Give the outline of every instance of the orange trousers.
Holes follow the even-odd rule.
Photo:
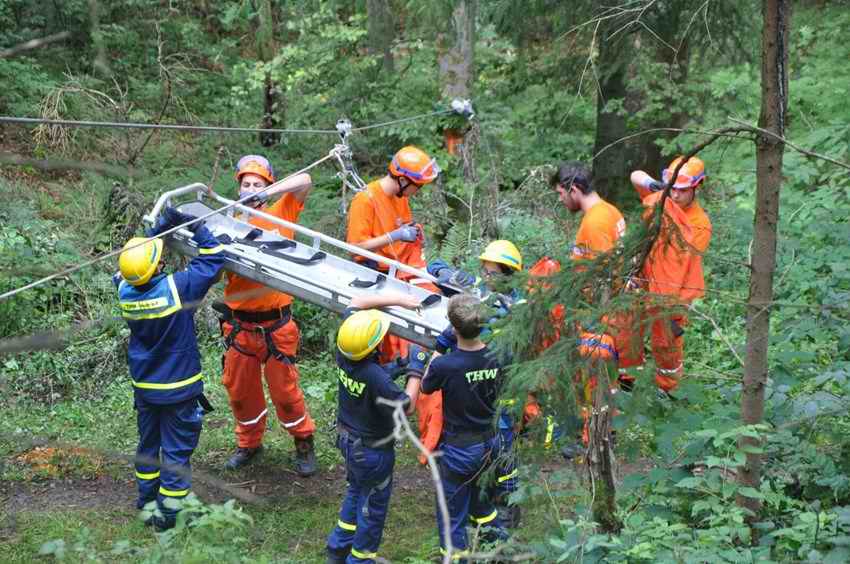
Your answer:
[[[315,431],[315,424],[308,411],[298,382],[299,374],[294,362],[300,338],[299,330],[295,322],[291,320],[270,334],[274,347],[287,358],[281,360],[270,353],[265,336],[253,330],[259,327],[270,328],[276,321],[253,323],[238,321],[240,328],[223,358],[223,383],[227,390],[232,411],[236,420],[235,430],[238,447],[253,448],[261,446],[268,411],[262,381],[264,376],[279,420],[283,426],[294,438],[301,439],[312,436]],[[234,325],[228,321],[222,324],[223,335],[228,336],[234,329]]]
[[[438,390],[430,394],[419,394],[416,404],[416,410],[420,440],[430,453],[435,450],[439,442],[443,424],[443,411],[442,407],[443,401],[442,391]],[[379,347],[379,363],[388,363],[399,357],[406,357],[408,353],[409,341],[388,333]],[[420,455],[419,459],[422,464],[426,463],[425,455]]]
[[[679,313],[673,313],[663,308],[654,307],[641,314],[622,314],[609,319],[609,332],[613,335],[619,356],[619,366],[621,370],[621,379],[634,380],[625,374],[625,369],[642,366],[644,362],[644,335],[646,326],[651,325],[650,345],[656,366],[655,382],[657,386],[665,391],[670,392],[676,388],[683,373],[684,345],[683,329],[688,323],[687,315]]]

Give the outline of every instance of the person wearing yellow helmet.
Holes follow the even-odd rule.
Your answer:
[[[193,240],[199,252],[185,269],[169,275],[162,274],[163,239],[133,238],[128,241],[118,259],[119,272],[114,279],[118,292],[121,313],[130,330],[127,356],[133,387],[139,437],[135,470],[138,492],[137,509],[155,501],[159,510],[147,521],[161,531],[175,526],[180,500],[185,498],[191,488],[190,459],[200,435],[202,414],[211,409],[203,393],[201,358],[197,344],[193,316],[197,306],[218,278],[225,261],[224,249],[210,231],[193,217],[167,207],[154,227],[147,232],[148,237],[156,237],[164,231],[181,225],[193,232]],[[169,464],[160,467],[160,459]]]
[[[518,248],[509,240],[496,240],[489,243],[478,257],[480,262],[480,277],[475,277],[461,270],[456,270],[440,259],[431,262],[427,270],[444,284],[450,284],[456,287],[464,287],[481,299],[488,312],[487,321],[481,332],[481,338],[489,340],[492,335],[491,325],[508,315],[513,306],[524,300],[513,282],[515,274],[523,270],[523,258]],[[518,490],[517,470],[514,457],[506,454],[500,458],[496,470],[496,484],[491,492],[499,513],[501,523],[508,528],[518,527],[520,519],[520,507],[509,503],[510,494]],[[505,452],[509,453],[513,447],[515,436],[513,418],[503,408],[498,419],[499,436]],[[439,437],[442,431],[443,416],[432,412],[438,409],[444,411],[444,404],[440,401],[440,405],[431,407],[424,418],[428,423],[423,430],[423,412],[420,415],[420,434]],[[455,329],[450,325],[436,339],[435,357],[457,350],[458,338]],[[443,287],[444,292],[457,292],[452,287]],[[439,390],[430,396],[441,395]]]
[[[338,367],[337,445],[345,461],[348,486],[336,524],[326,540],[327,561],[331,563],[372,562],[376,559],[389,506],[395,457],[393,435],[395,425],[392,407],[377,403],[380,399],[399,402],[410,415],[416,402],[427,358],[425,352],[420,350],[406,367],[407,381],[403,389],[393,381],[393,375],[380,364],[378,348],[390,329],[390,316],[376,308],[396,305],[409,308],[418,307],[419,301],[411,296],[386,294],[381,296],[359,296],[352,299],[350,306],[343,314],[344,320],[337,334],[336,360]]]
[[[261,452],[268,411],[263,386],[264,377],[280,423],[294,439],[296,453],[295,468],[300,476],[309,476],[318,471],[313,438],[315,424],[309,413],[299,383],[299,373],[295,361],[299,340],[299,329],[291,314],[291,296],[229,271],[225,288],[226,318],[221,325],[226,349],[223,364],[223,383],[227,391],[235,421],[236,451],[225,464],[226,469],[233,470],[248,464]],[[272,166],[264,156],[247,154],[238,161],[236,175],[240,200],[271,215],[293,223],[297,222],[312,187],[312,178],[307,174],[300,174],[277,184]],[[250,216],[247,220],[254,227],[275,232],[292,240],[295,232],[264,218]],[[285,191],[276,201],[271,197]]]

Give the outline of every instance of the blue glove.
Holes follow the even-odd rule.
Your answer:
[[[391,243],[399,241],[406,242],[415,242],[419,236],[419,229],[412,225],[405,225],[394,230],[388,233],[389,238]]]
[[[393,380],[397,380],[401,376],[406,373],[406,370],[408,362],[407,358],[399,357],[388,363],[382,364],[381,367],[390,375]]]
[[[408,351],[408,357],[406,371],[408,378],[422,378],[431,355],[428,351],[417,345],[410,345]]]
[[[172,207],[166,207],[162,214],[158,218],[154,227],[145,230],[146,237],[154,237],[178,225],[197,219],[196,216],[182,213]],[[194,233],[204,222],[197,222],[185,227]]]
[[[436,345],[435,350],[441,354],[444,354],[449,351],[456,349],[457,345],[457,338],[451,325],[450,325],[439,334],[436,338]]]
[[[462,288],[473,287],[476,281],[476,277],[464,271],[451,268],[443,259],[438,259],[428,264],[427,269],[428,273],[437,278],[437,283],[443,285],[449,285]]]
[[[664,188],[664,184],[656,180],[651,180],[653,181],[650,181],[648,186],[649,190],[654,192],[658,191],[662,191]]]

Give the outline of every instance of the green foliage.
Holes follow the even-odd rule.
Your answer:
[[[221,504],[205,505],[191,493],[186,499],[179,502],[181,509],[177,516],[177,523],[175,527],[159,535],[157,544],[137,543],[126,540],[115,541],[111,547],[102,548],[93,542],[91,530],[87,528],[79,530],[73,543],[60,539],[44,543],[39,551],[39,555],[49,555],[60,561],[81,562],[107,562],[124,559],[147,563],[177,562],[198,563],[213,561],[231,563],[258,562],[254,557],[249,558],[244,551],[249,542],[248,531],[253,522],[252,518],[248,515],[231,500]],[[139,513],[141,521],[153,517],[158,511],[153,502]],[[258,561],[267,562],[266,558]]]

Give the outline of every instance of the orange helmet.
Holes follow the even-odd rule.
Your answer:
[[[405,146],[395,154],[388,168],[391,175],[398,177],[404,177],[418,186],[423,186],[433,181],[439,174],[440,170],[435,160],[431,158],[422,150],[414,146]]]
[[[560,262],[547,256],[544,256],[529,269],[529,275],[536,277],[548,277],[560,271],[561,267]]]
[[[271,164],[265,157],[258,155],[246,155],[239,160],[236,166],[236,173],[235,177],[237,181],[241,181],[242,176],[246,174],[254,174],[266,180],[270,183],[274,183],[274,172]]]
[[[705,178],[705,167],[703,161],[696,157],[691,157],[682,167],[679,172],[675,182],[672,188],[681,189],[696,188]],[[670,178],[678,165],[682,161],[683,157],[678,157],[672,161],[668,167],[662,171],[662,178],[665,183],[670,182]]]

